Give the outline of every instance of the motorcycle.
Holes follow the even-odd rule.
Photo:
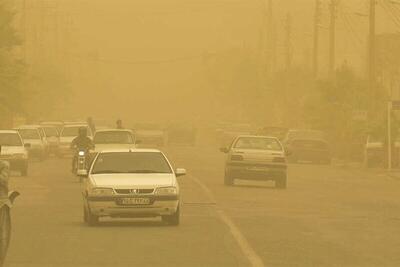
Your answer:
[[[8,248],[10,243],[11,233],[11,218],[10,211],[14,202],[14,200],[20,195],[18,191],[13,191],[9,193],[7,198],[0,199],[0,267],[2,267],[4,263]]]
[[[80,179],[81,182],[83,177],[87,175],[88,163],[88,155],[89,157],[88,151],[80,150],[79,149],[75,163],[75,173]]]

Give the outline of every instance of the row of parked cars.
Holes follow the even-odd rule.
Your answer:
[[[306,129],[289,129],[281,127],[265,127],[255,130],[248,124],[227,124],[220,126],[217,130],[217,139],[221,147],[226,147],[231,146],[235,137],[242,135],[250,135],[274,137],[279,140],[279,141],[285,149],[291,152],[287,156],[287,160],[292,163],[303,162],[309,162],[321,164],[330,164],[332,156],[331,150],[325,135],[322,131]]]

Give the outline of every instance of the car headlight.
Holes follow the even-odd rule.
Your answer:
[[[177,188],[175,187],[165,187],[161,188],[157,188],[156,192],[154,193],[157,195],[177,195]]]
[[[95,196],[110,196],[114,194],[114,193],[113,189],[109,188],[94,188],[90,191],[90,195]]]

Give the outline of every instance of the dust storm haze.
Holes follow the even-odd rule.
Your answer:
[[[43,266],[216,266],[399,266],[400,146],[400,0],[0,0],[0,267]]]

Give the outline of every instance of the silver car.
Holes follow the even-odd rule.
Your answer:
[[[235,180],[235,179],[252,180],[261,180],[265,181],[270,180],[275,181],[276,188],[286,188],[287,182],[287,168],[285,150],[277,138],[260,136],[243,135],[235,138],[231,145],[226,148],[221,148],[222,152],[227,153],[227,157],[225,169],[225,176],[224,181],[225,185],[233,185]]]

